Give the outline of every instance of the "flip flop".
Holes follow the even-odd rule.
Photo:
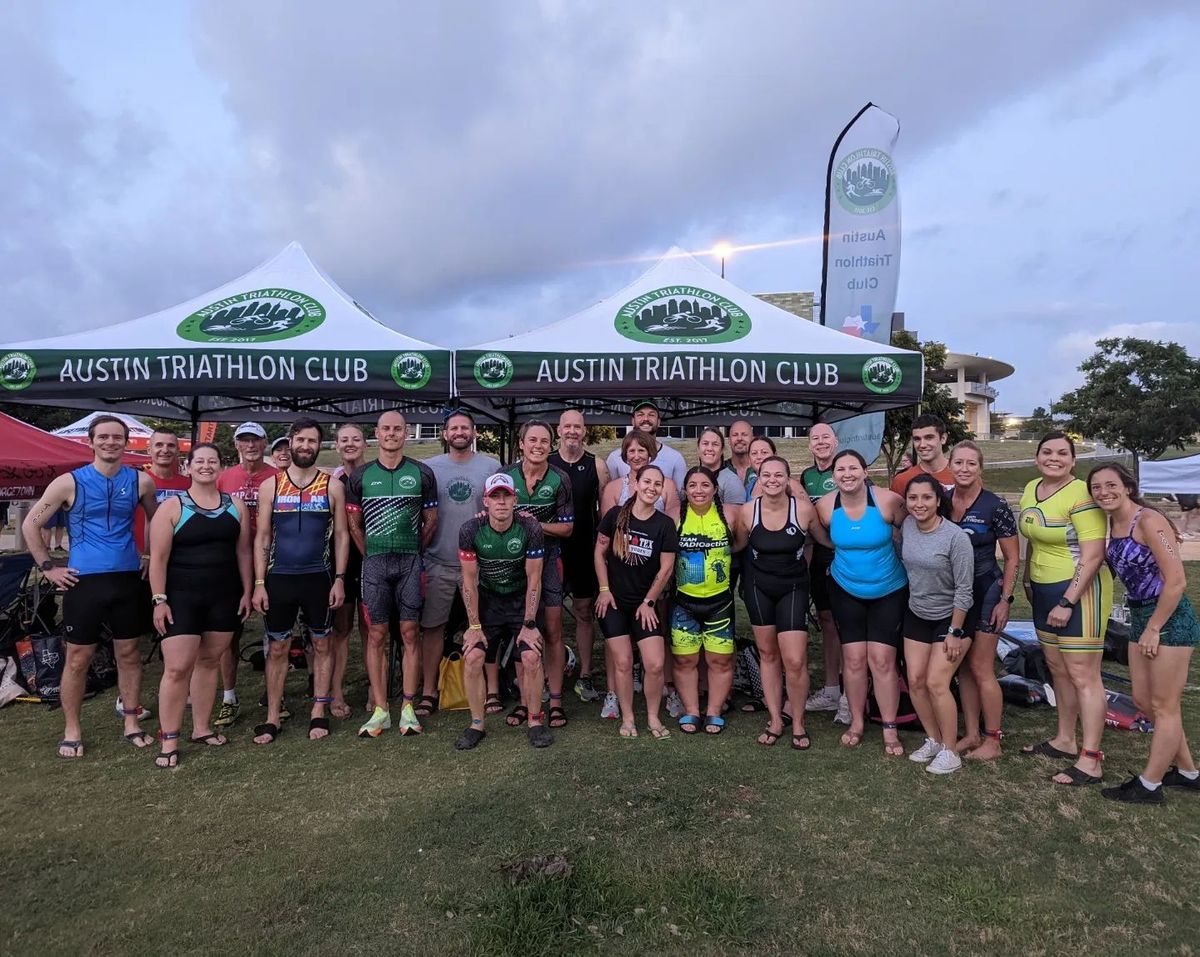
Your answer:
[[[145,731],[141,730],[125,734],[124,737],[129,743],[140,750],[150,746],[154,743],[154,737]],[[144,739],[144,744],[137,743]]]
[[[784,733],[782,727],[780,732],[774,732],[768,726],[757,740],[758,744],[764,746],[773,746]]]
[[[854,748],[860,745],[863,737],[862,732],[855,732],[848,730],[842,734],[840,741],[843,748]]]
[[[1079,758],[1077,753],[1066,752],[1059,749],[1054,746],[1048,740],[1021,749],[1020,754],[1027,756],[1038,756],[1045,757],[1057,760],[1069,760]]]
[[[619,729],[619,735],[624,738],[634,738],[638,737],[638,732],[636,726],[630,726],[622,725]]]
[[[172,769],[178,766],[180,755],[179,751],[161,752],[155,757],[155,767],[159,769]]]
[[[658,740],[666,739],[670,737],[670,730],[664,726],[659,726],[657,727],[651,727],[650,731],[653,737]]]
[[[550,729],[559,729],[564,727],[568,724],[568,719],[565,711],[560,705],[551,705],[547,711],[547,723]]]
[[[1072,765],[1056,773],[1065,775],[1070,779],[1069,783],[1055,780],[1057,775],[1051,775],[1050,780],[1054,783],[1064,787],[1078,787],[1098,784],[1102,782],[1103,775],[1092,775]]]
[[[800,751],[808,751],[811,745],[810,739],[808,734],[805,732],[798,735],[792,734],[792,741],[791,745],[792,749]]]
[[[79,740],[72,740],[64,739],[58,743],[59,757],[65,760],[73,760],[83,757],[83,743]],[[74,753],[67,755],[61,753],[64,748],[70,748]]]
[[[191,736],[190,741],[195,744],[204,744],[208,746],[217,747],[223,746],[227,744],[227,740],[223,735],[213,732],[200,736]]]

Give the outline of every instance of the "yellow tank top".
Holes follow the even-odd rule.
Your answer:
[[[704,515],[699,515],[689,508],[684,519],[679,538],[679,546],[676,562],[676,580],[678,589],[682,594],[697,598],[715,597],[729,592],[732,555],[729,532],[716,506],[712,505]]]

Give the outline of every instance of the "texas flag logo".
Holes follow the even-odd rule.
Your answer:
[[[846,316],[843,321],[842,332],[861,338],[873,334],[878,327],[878,323],[872,320],[872,306],[863,304],[858,315]]]

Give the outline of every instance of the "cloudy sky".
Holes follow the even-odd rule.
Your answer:
[[[103,325],[167,307],[226,281],[298,239],[322,266],[381,319],[417,336],[457,346],[531,328],[588,305],[627,282],[668,246],[775,245],[731,257],[726,276],[751,292],[818,288],[825,166],[833,137],[864,102],[874,101],[901,119],[897,166],[906,230],[898,306],[922,337],[1006,360],[1019,370],[1001,385],[1000,408],[1023,413],[1054,399],[1079,379],[1074,368],[1104,334],[1173,339],[1200,353],[1200,316],[1183,301],[1200,236],[1200,138],[1194,118],[1200,82],[1200,4],[1162,0],[1060,0],[1054,3],[896,3],[525,0],[419,3],[359,2],[30,3],[0,0],[0,285],[7,299],[2,337],[10,341]]]

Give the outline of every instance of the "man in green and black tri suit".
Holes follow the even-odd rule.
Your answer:
[[[532,420],[522,426],[519,437],[520,460],[504,471],[512,478],[517,498],[517,511],[539,521],[545,538],[545,560],[542,583],[545,631],[545,668],[550,697],[548,724],[551,729],[566,726],[567,718],[562,706],[562,691],[566,658],[562,627],[563,586],[560,546],[571,535],[574,523],[572,486],[568,475],[549,461],[553,438],[552,427],[544,421]],[[522,684],[523,696],[530,694]],[[518,663],[518,680],[523,668]],[[541,694],[540,680],[536,693]]]
[[[805,711],[839,711],[834,721],[839,721],[844,714],[849,724],[849,709],[840,687],[841,651],[838,633],[831,609],[828,588],[828,570],[833,558],[833,550],[814,541],[810,565],[810,591],[822,632],[825,683],[822,689],[810,695],[805,705]],[[839,444],[837,435],[827,423],[817,423],[809,429],[809,444],[815,463],[802,471],[800,482],[813,503],[836,488],[833,478],[832,461]]]
[[[514,640],[524,676],[522,687],[523,704],[514,711],[514,717],[529,720],[529,742],[535,747],[547,747],[553,740],[541,712],[542,667],[541,638],[536,621],[540,598],[545,542],[541,525],[534,519],[514,512],[518,498],[512,477],[503,471],[490,476],[483,487],[487,517],[472,517],[460,527],[459,554],[462,570],[462,593],[469,626],[463,638],[465,682],[472,722],[455,743],[458,750],[472,749],[483,739],[486,689],[485,664],[496,664],[504,643]]]
[[[387,650],[390,615],[397,612],[403,645],[403,704],[400,722],[401,734],[422,732],[412,704],[420,682],[420,633],[418,624],[423,600],[423,575],[421,555],[437,528],[437,481],[429,466],[403,456],[407,427],[403,414],[392,410],[381,415],[375,428],[379,451],[377,460],[360,466],[346,480],[346,506],[350,535],[364,557],[361,574],[361,612],[368,625],[366,663],[375,707],[372,716],[360,729],[359,737],[377,737],[392,725],[387,704]]]

